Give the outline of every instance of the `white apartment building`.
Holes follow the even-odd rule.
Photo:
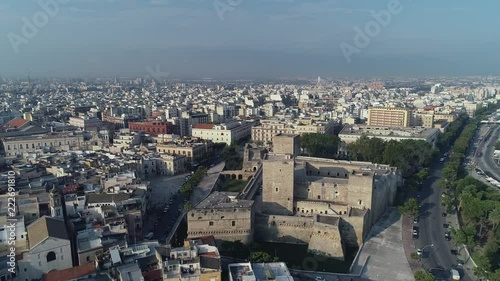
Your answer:
[[[200,139],[210,140],[215,143],[225,143],[229,145],[233,142],[236,142],[242,139],[251,135],[251,129],[255,122],[237,121],[231,121],[233,122],[224,123],[219,125],[209,124],[197,124],[193,125],[192,132],[192,136],[202,138]]]
[[[39,136],[31,136],[9,137],[4,139],[3,142],[5,152],[5,156],[10,157],[22,156],[25,153],[33,153],[41,151],[49,151],[53,150],[68,151],[73,147],[77,147],[83,144],[83,136],[70,133],[59,133],[61,134],[53,133]]]
[[[129,129],[121,129],[119,133],[117,134],[113,140],[113,146],[121,148],[131,148],[136,145],[139,145],[141,142],[141,135],[140,133],[132,132],[131,133]]]
[[[437,143],[438,137],[440,133],[440,129],[419,127],[409,128],[394,127],[358,125],[346,125],[339,134],[341,141],[347,144],[354,142],[364,135],[368,137],[375,137],[387,141],[394,140],[399,141],[407,139],[423,140],[429,143],[434,147]]]
[[[333,134],[334,129],[337,124],[334,120],[326,121],[315,121],[312,119],[298,119],[300,120],[289,121],[267,120],[261,120],[261,124],[252,128],[252,141],[259,141],[265,144],[273,141],[273,137],[278,134],[297,134],[302,135],[306,133],[324,133]]]
[[[98,127],[102,125],[102,121],[96,118],[90,118],[86,116],[87,117],[70,117],[69,120],[69,124],[71,125],[85,130],[86,129],[93,127]]]

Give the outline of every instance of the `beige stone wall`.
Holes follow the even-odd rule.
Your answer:
[[[254,217],[252,208],[236,208],[234,209],[194,209],[188,212],[187,216],[188,222],[188,237],[197,237],[207,235],[213,235],[217,240],[232,241],[240,240],[244,243],[252,242],[253,230],[252,226]]]
[[[295,201],[295,208],[297,215],[302,216],[313,216],[318,214],[339,215],[343,215],[347,214],[348,210],[348,206],[346,205],[333,204],[333,203],[317,201]]]
[[[331,257],[337,259],[344,261],[344,249],[340,232],[338,226],[315,222],[314,225],[311,238],[308,247],[308,251],[313,253]]]
[[[294,189],[294,159],[284,160],[270,161],[264,161],[263,166],[263,179],[262,204],[264,213],[282,215],[293,215]]]
[[[277,135],[273,137],[273,153],[278,154],[291,154],[295,156],[299,155],[300,153],[300,137],[297,135]]]
[[[336,178],[347,179],[352,171],[347,167],[343,167],[340,165],[332,165],[332,163],[312,162],[306,162],[306,172],[307,176],[327,177]]]
[[[347,202],[348,192],[349,185],[348,185],[346,180],[341,180],[337,183],[329,182],[324,182],[320,179],[315,177],[309,177],[307,178],[296,182],[294,193],[294,196],[301,199],[314,200],[322,200],[340,202]]]
[[[340,233],[344,241],[345,245],[352,247],[359,247],[363,243],[364,239],[369,232],[370,228],[369,222],[368,220],[370,212],[367,209],[362,216],[355,216],[343,217],[340,221]]]
[[[390,206],[394,204],[396,194],[398,185],[400,180],[399,174],[395,173],[391,173],[378,177],[377,177],[374,183],[373,196],[373,205],[371,209],[372,217],[372,223],[375,223],[384,213],[388,206]]]
[[[268,215],[257,215],[255,221],[255,240],[291,243],[303,243],[305,244],[309,243],[314,223],[314,217],[298,217],[290,216]]]
[[[359,173],[351,174],[349,176],[349,183],[347,201],[348,205],[354,208],[363,209],[372,209],[372,194],[373,178],[373,174],[368,172],[365,174]]]

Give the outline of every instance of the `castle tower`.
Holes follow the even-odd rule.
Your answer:
[[[50,206],[51,216],[57,218],[63,219],[64,218],[63,211],[61,196],[60,192],[54,187],[50,190],[50,195],[49,193],[50,199]]]
[[[269,155],[267,160],[263,161],[263,176],[262,197],[263,213],[281,215],[293,215],[294,195],[294,158],[290,155]]]

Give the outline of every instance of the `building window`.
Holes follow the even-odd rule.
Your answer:
[[[46,261],[49,262],[56,260],[56,256],[55,252],[52,251],[48,253],[46,257]]]
[[[213,220],[212,222],[211,220],[209,223],[209,226],[213,226],[214,224]]]
[[[236,222],[234,221],[232,221],[232,226],[235,226],[236,224]]]
[[[362,205],[362,200],[358,200],[358,204],[361,205]]]
[[[279,188],[276,188],[276,192],[280,191],[279,190]]]
[[[317,199],[321,199],[321,196],[319,195],[318,194]]]

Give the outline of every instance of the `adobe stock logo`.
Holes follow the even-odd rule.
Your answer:
[[[31,21],[26,17],[21,18],[23,25],[21,29],[21,35],[13,32],[8,32],[7,37],[15,53],[18,54],[20,45],[29,43],[29,40],[35,37],[38,33],[41,28],[45,27],[48,23],[50,18],[54,18],[58,14],[60,10],[60,4],[66,4],[71,0],[39,0],[38,3],[42,10],[37,12],[33,14]]]
[[[227,12],[231,12],[235,10],[235,8],[242,4],[245,0],[215,0],[213,3],[214,8],[220,20],[222,21],[226,18],[224,18],[224,14]]]
[[[371,11],[371,14],[374,20],[367,22],[363,31],[359,26],[354,27],[355,35],[353,41],[354,45],[344,42],[342,42],[339,46],[344,56],[348,63],[352,62],[351,56],[354,54],[360,54],[364,48],[365,48],[370,44],[372,39],[379,35],[383,28],[387,27],[390,23],[393,15],[399,14],[404,10],[399,0],[390,0],[388,4],[386,10],[382,10],[378,12],[374,11]]]

